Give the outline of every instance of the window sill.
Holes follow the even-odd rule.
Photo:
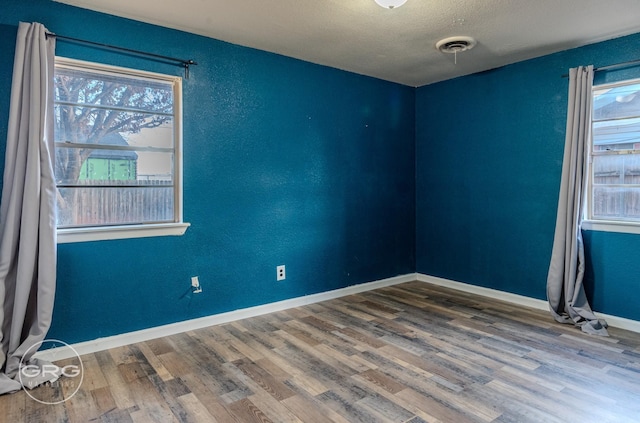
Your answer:
[[[68,243],[109,240],[162,236],[179,236],[184,234],[190,225],[189,223],[169,223],[167,224],[152,224],[124,226],[115,226],[95,228],[82,228],[60,229],[57,232],[57,244]]]
[[[597,231],[612,232],[623,233],[636,234],[640,234],[640,223],[622,222],[618,221],[586,220],[582,222],[582,229],[585,230]]]

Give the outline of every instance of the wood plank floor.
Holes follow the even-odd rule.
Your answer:
[[[0,397],[0,422],[242,422],[456,422],[640,422],[640,335],[611,327],[609,339],[586,335],[574,327],[558,324],[546,313],[422,283],[412,282],[333,300],[83,356],[85,371],[81,389],[70,399],[58,405],[41,405],[22,392]]]

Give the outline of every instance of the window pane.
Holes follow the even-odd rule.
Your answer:
[[[593,217],[597,219],[622,220],[629,221],[640,221],[640,188],[636,187],[631,188],[617,187],[610,187],[596,186],[593,190]]]
[[[89,186],[76,188],[60,188],[58,199],[58,228],[72,227],[112,225],[174,222],[173,187],[111,187]]]
[[[168,148],[172,148],[174,135],[173,116],[161,114],[152,114],[144,112],[134,112],[118,110],[56,104],[54,109],[55,123],[55,140],[59,143],[76,143],[121,146],[130,146]]]
[[[594,151],[621,150],[640,150],[640,119],[636,118],[624,119],[608,121],[594,122],[593,127],[593,135]]]
[[[640,155],[636,154],[625,154],[621,155],[614,155],[594,156],[593,161],[593,185],[619,184],[640,184]]]
[[[132,183],[142,183],[146,181],[153,181],[169,186],[173,184],[173,177],[174,157],[173,152],[157,152],[126,150],[96,149],[87,149],[68,147],[56,147],[56,184],[61,185],[74,185],[79,183],[86,185],[103,181],[116,181]]]
[[[594,90],[593,105],[593,120],[611,119],[640,116],[640,83],[637,83],[611,88],[598,89]]]
[[[173,113],[173,89],[171,83],[164,81],[156,81],[131,77],[120,74],[112,74],[73,69],[57,68],[55,75],[55,102],[67,102],[75,104],[93,104],[111,107],[132,108],[140,111]]]

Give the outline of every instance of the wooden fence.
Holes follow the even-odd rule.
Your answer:
[[[640,155],[611,155],[594,157],[593,213],[595,218],[612,219],[640,220],[640,171]]]
[[[174,221],[174,187],[165,181],[80,181],[78,185],[88,185],[69,188],[59,188],[58,197],[58,227],[113,225]]]

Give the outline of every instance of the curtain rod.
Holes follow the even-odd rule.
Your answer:
[[[601,71],[610,70],[623,67],[632,66],[638,64],[640,64],[640,59],[636,60],[635,60],[623,62],[605,66],[594,68],[594,72]],[[564,78],[569,77],[569,74],[563,74],[562,77]]]
[[[197,65],[197,62],[191,59],[183,59],[160,55],[132,49],[101,43],[56,34],[47,32],[44,36],[49,37],[53,37],[62,40],[70,41],[99,47],[129,53],[154,59],[167,61],[171,62],[175,62],[184,67],[185,71],[185,79],[189,79],[189,69],[191,65]]]

